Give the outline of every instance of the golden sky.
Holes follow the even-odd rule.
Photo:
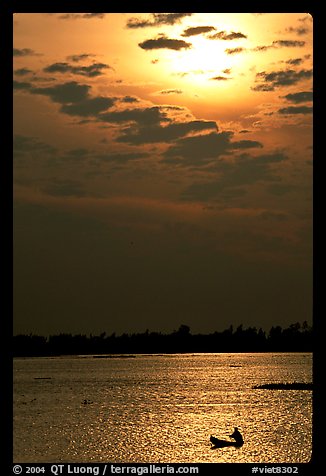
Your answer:
[[[185,322],[195,331],[209,332],[233,324],[264,326],[311,319],[312,109],[312,17],[305,13],[170,13],[52,14],[14,14],[14,151],[15,227],[15,323],[17,332],[96,331],[170,330]]]

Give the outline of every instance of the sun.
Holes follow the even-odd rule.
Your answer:
[[[170,67],[175,75],[182,77],[193,82],[199,82],[216,77],[221,78],[221,83],[225,77],[225,84],[233,68],[236,66],[238,67],[243,60],[242,55],[232,54],[228,54],[227,50],[230,48],[229,42],[214,41],[201,37],[194,37],[192,40],[192,47],[188,49],[177,52],[171,61]]]

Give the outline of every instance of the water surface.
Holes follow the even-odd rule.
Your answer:
[[[148,463],[233,462],[307,462],[311,459],[312,421],[312,392],[304,390],[278,390],[252,389],[257,385],[280,382],[312,382],[312,355],[307,353],[286,353],[248,354],[209,354],[139,355],[128,358],[96,358],[89,356],[46,358],[15,358],[14,363],[14,462],[139,462]],[[209,438],[210,434],[227,439],[237,425],[246,441],[242,448],[211,449]]]

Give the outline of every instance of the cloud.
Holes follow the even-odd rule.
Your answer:
[[[28,90],[32,88],[32,84],[28,82],[25,82],[13,80],[13,89],[16,90]]]
[[[303,58],[293,58],[295,59],[290,59],[286,61],[286,65],[287,64],[295,66],[302,64],[303,60]]]
[[[74,81],[43,88],[33,88],[29,91],[33,94],[36,94],[48,96],[54,102],[62,104],[77,103],[84,100],[88,99],[89,91],[91,87],[89,85],[81,84]]]
[[[122,98],[121,97],[120,101],[126,103],[132,103],[139,102],[139,99],[135,97],[131,96],[126,96]]]
[[[252,51],[266,51],[270,49],[276,47],[272,45],[260,45],[253,48],[252,47]]]
[[[160,124],[143,126],[131,127],[124,130],[122,135],[118,137],[117,141],[136,145],[150,143],[164,142],[168,143],[187,135],[187,134],[210,130],[214,130],[217,131],[217,124],[213,121],[208,121],[195,120],[187,122],[172,123],[162,126]]]
[[[229,80],[233,78],[222,76],[217,76],[215,77],[210,78],[210,80],[221,81]]]
[[[82,54],[74,55],[67,56],[67,60],[73,61],[74,62],[78,62],[91,57],[95,57],[97,55],[91,54],[85,54],[86,53]]]
[[[60,111],[66,114],[74,116],[80,116],[84,117],[91,116],[96,116],[114,105],[115,101],[115,98],[105,97],[96,97],[92,98],[87,98],[80,101],[69,104],[63,104]]]
[[[295,186],[287,184],[279,183],[274,183],[276,184],[271,184],[266,190],[271,194],[277,196],[282,196],[287,194],[288,193],[289,193],[295,189]]]
[[[292,47],[302,47],[305,45],[305,41],[289,40],[275,40],[269,45],[260,45],[254,48],[252,48],[252,51],[266,51],[273,48]]]
[[[302,47],[305,45],[305,41],[291,40],[275,40],[277,41],[273,41],[272,45],[276,47]]]
[[[206,163],[219,157],[224,154],[228,154],[231,150],[247,148],[259,148],[263,147],[261,143],[257,141],[240,141],[232,143],[230,139],[234,136],[232,131],[225,131],[221,132],[212,132],[208,134],[183,138],[176,141],[175,144],[171,145],[164,154],[164,161],[172,162],[187,166],[188,165],[206,165]]]
[[[290,27],[285,30],[290,33],[295,33],[300,36],[307,34],[309,31],[310,30],[306,27]]]
[[[37,56],[40,55],[33,50],[29,48],[17,49],[19,48],[13,48],[13,56],[21,57],[30,56]]]
[[[43,69],[44,72],[51,73],[55,73],[57,72],[62,74],[67,73],[73,73],[71,74],[81,75],[89,77],[96,77],[104,74],[102,70],[109,69],[113,69],[109,65],[102,63],[94,63],[88,66],[74,66],[69,64],[65,62],[59,62],[48,66]]]
[[[281,114],[289,115],[294,114],[311,114],[313,111],[313,107],[311,106],[290,106],[288,107],[282,108],[278,110],[278,113]]]
[[[301,91],[303,92],[291,93],[290,93],[284,96],[283,97],[289,101],[297,104],[303,102],[312,101],[313,99],[313,92],[311,91]]]
[[[165,90],[159,91],[159,94],[163,95],[172,94],[182,94],[183,92],[182,90],[178,89],[169,89]]]
[[[276,180],[273,170],[270,167],[271,164],[286,160],[288,158],[282,153],[277,153],[266,154],[253,157],[247,154],[243,154],[238,157],[233,162],[219,161],[214,166],[214,171],[220,174],[219,180],[207,182],[199,182],[191,185],[182,193],[182,198],[186,200],[205,201],[213,199],[218,197],[223,198],[232,198],[243,195],[245,191],[242,187],[261,181],[272,181]],[[224,194],[228,190],[228,195]]]
[[[65,20],[66,19],[74,19],[72,20],[79,19],[102,19],[105,17],[105,13],[86,13],[82,14],[76,13],[70,13],[62,15],[61,15],[57,18]]]
[[[101,154],[95,155],[95,159],[105,162],[126,163],[130,161],[136,160],[140,160],[148,157],[148,154],[144,152],[135,153],[137,152],[133,153],[121,153],[111,154],[113,153]]]
[[[142,125],[150,126],[158,123],[162,121],[169,121],[165,113],[157,106],[152,106],[154,107],[131,109],[129,109],[118,111],[112,111],[105,113],[99,115],[98,119],[101,121],[111,123],[136,122]]]
[[[264,72],[260,72],[256,74],[256,82],[261,83],[251,89],[257,91],[274,91],[275,88],[280,87],[292,85],[298,83],[299,81],[312,78],[313,70],[303,70],[297,71],[290,69],[287,70],[275,71],[268,73]]]
[[[13,150],[14,154],[22,155],[27,153],[36,151],[44,153],[48,153],[52,154],[56,152],[56,148],[42,141],[35,137],[16,134],[13,138]]]
[[[226,49],[225,52],[229,55],[238,54],[243,52],[247,50],[246,49],[241,47],[236,47],[238,48],[234,48]]]
[[[53,102],[61,104],[60,112],[73,116],[79,116],[83,117],[96,116],[110,108],[114,105],[118,98],[100,96],[96,97],[90,97],[89,92],[91,88],[89,85],[81,84],[74,81],[55,85],[48,87],[33,87],[31,83],[14,81],[13,82],[14,89],[27,90],[32,94],[48,96]]]
[[[187,17],[192,15],[192,13],[153,13],[150,19],[145,20],[137,18],[130,18],[127,22],[126,26],[131,29],[152,27],[156,26],[165,25],[173,25],[181,22],[183,18]]]
[[[192,44],[182,40],[168,38],[164,36],[154,39],[148,39],[143,42],[138,44],[140,48],[145,50],[162,49],[170,49],[175,50],[188,49],[192,47]]]
[[[33,73],[33,71],[27,68],[21,68],[17,69],[13,72],[18,76],[22,76],[29,75],[31,73]]]
[[[42,192],[46,193],[48,195],[58,197],[73,197],[80,198],[89,195],[83,188],[81,183],[75,180],[60,180],[56,179],[56,180],[46,186],[41,188]]]
[[[207,37],[208,39],[215,40],[229,40],[242,39],[246,39],[247,37],[248,36],[240,32],[236,32],[226,33],[225,31],[221,31],[208,36]]]
[[[278,222],[279,221],[284,221],[288,220],[288,215],[284,213],[269,211],[262,211],[258,216],[258,218],[270,221],[270,220]]]
[[[195,27],[190,27],[185,30],[184,31],[182,35],[184,37],[188,37],[198,35],[209,32],[215,30],[215,27],[211,26],[199,26]]]

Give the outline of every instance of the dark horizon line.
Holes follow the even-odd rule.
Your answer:
[[[19,336],[40,337],[47,339],[59,336],[68,336],[92,338],[100,337],[105,338],[111,337],[113,336],[117,338],[126,336],[130,337],[144,335],[156,335],[167,336],[182,333],[186,333],[192,336],[207,336],[229,332],[233,333],[238,332],[243,332],[247,331],[260,332],[268,335],[273,329],[279,329],[283,331],[290,329],[295,329],[301,332],[306,331],[313,331],[313,324],[309,324],[307,320],[303,320],[302,325],[299,321],[290,324],[284,328],[279,325],[273,325],[267,330],[262,327],[250,326],[245,327],[242,323],[235,328],[231,323],[229,327],[219,331],[217,330],[205,333],[201,332],[191,333],[191,327],[185,324],[181,324],[177,330],[169,331],[149,330],[147,327],[145,331],[122,332],[118,335],[114,330],[110,335],[105,331],[98,334],[91,332],[87,333],[79,332],[74,333],[70,332],[61,331],[54,333],[50,333],[46,335],[32,332],[28,333],[18,332],[13,335],[14,338]]]
[[[97,336],[75,335],[63,333],[46,337],[34,335],[16,335],[13,339],[13,356],[43,356],[93,354],[150,354],[189,353],[258,352],[312,352],[312,328],[305,320],[302,325],[298,322],[283,330],[280,326],[272,327],[267,335],[261,328],[251,327],[244,329],[242,324],[234,331],[232,325],[223,331],[210,334],[191,334],[189,326],[182,324],[177,331],[167,334],[147,331],[143,333],[125,334],[118,336],[114,333],[109,336],[104,332]]]

